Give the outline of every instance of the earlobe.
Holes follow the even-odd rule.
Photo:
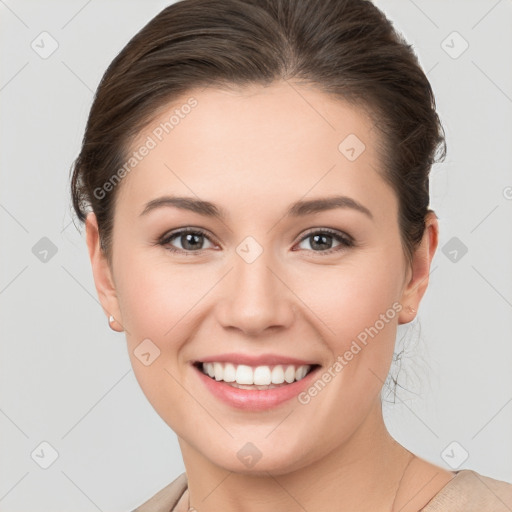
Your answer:
[[[105,313],[109,320],[109,324],[112,329],[122,333],[123,330],[120,311],[115,287],[111,271],[106,257],[100,246],[100,239],[96,215],[92,212],[87,215],[85,224],[86,226],[86,240],[96,289],[100,302]]]
[[[425,293],[428,286],[431,264],[437,248],[439,227],[438,226],[437,217],[434,212],[430,211],[427,215],[425,222],[425,229],[423,237],[420,244],[414,252],[409,273],[410,277],[402,294],[401,302],[403,308],[399,316],[399,324],[409,323],[414,319],[422,298]]]

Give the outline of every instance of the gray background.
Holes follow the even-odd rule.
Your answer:
[[[161,1],[58,1],[0,0],[1,40],[0,76],[1,136],[0,228],[2,233],[0,279],[1,356],[0,361],[0,511],[129,511],[184,471],[176,437],[146,401],[132,373],[123,335],[110,330],[96,296],[84,236],[72,224],[68,186],[70,165],[77,154],[94,91],[106,67],[133,34],[169,3]],[[470,468],[492,477],[512,482],[512,235],[512,1],[381,0],[377,2],[414,47],[436,93],[438,109],[447,134],[448,154],[445,163],[434,166],[431,181],[431,205],[440,219],[440,245],[432,266],[431,282],[416,321],[399,329],[398,350],[406,342],[400,376],[403,387],[394,404],[385,402],[385,419],[394,438],[419,455],[448,469]],[[31,46],[33,41],[39,52],[51,50],[52,39],[59,43],[56,52],[44,59]],[[52,448],[40,443],[49,443],[59,456],[46,470],[41,467],[52,462]]]

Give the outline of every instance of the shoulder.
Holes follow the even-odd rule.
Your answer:
[[[452,480],[435,495],[420,512],[510,512],[512,508],[512,484],[507,482],[494,479],[471,470],[460,470]],[[187,480],[186,473],[182,473],[178,477],[148,500],[130,512],[171,512],[187,488]]]
[[[480,474],[472,470],[460,470],[452,480],[435,495],[420,512],[510,512],[512,508],[512,484],[504,481],[494,479]]]
[[[186,473],[182,473],[178,477],[165,487],[160,490],[156,494],[132,511],[130,512],[171,512],[187,488],[187,480]]]

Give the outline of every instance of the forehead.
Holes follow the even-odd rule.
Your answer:
[[[393,192],[380,176],[381,164],[378,151],[379,135],[370,117],[364,110],[306,85],[282,81],[269,86],[253,85],[241,88],[220,89],[211,87],[192,90],[162,108],[131,145],[128,156],[141,152],[124,179],[117,201],[141,208],[144,202],[166,193],[195,196],[216,202],[243,203],[248,195],[279,201],[283,195],[297,199],[308,194],[315,195],[336,192],[358,196],[374,203],[380,200],[394,201]]]

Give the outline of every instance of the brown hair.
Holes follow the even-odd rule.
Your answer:
[[[258,84],[267,85],[278,79],[301,81],[365,109],[372,117],[381,134],[382,177],[396,190],[399,206],[398,220],[404,252],[409,261],[425,230],[425,218],[429,210],[429,173],[440,149],[440,160],[447,154],[444,132],[437,114],[432,89],[412,49],[378,8],[367,0],[181,0],[164,9],[136,34],[110,64],[100,83],[90,112],[80,153],[72,169],[71,188],[73,207],[80,221],[84,222],[90,207],[96,213],[103,250],[111,263],[113,217],[117,187],[99,197],[95,190],[100,190],[125,163],[131,141],[163,106],[194,88],[211,85],[225,87]]]

